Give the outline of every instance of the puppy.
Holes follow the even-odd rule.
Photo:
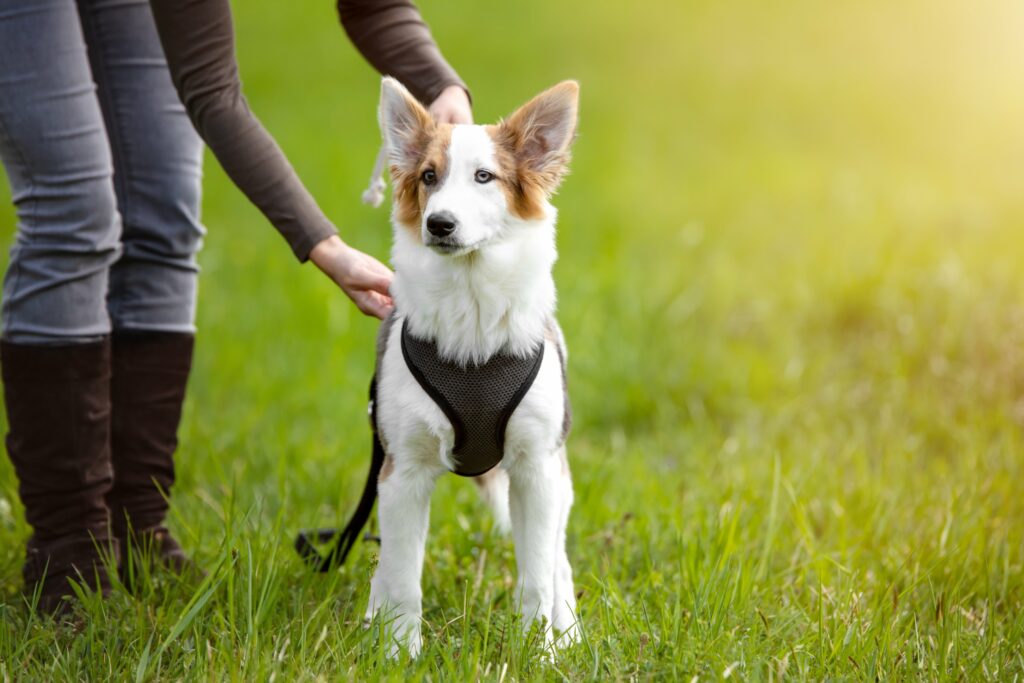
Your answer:
[[[577,123],[578,84],[566,81],[544,91],[497,125],[439,125],[395,79],[383,79],[379,118],[394,188],[393,224],[394,314],[382,326],[379,338],[375,415],[377,432],[386,455],[378,481],[381,552],[371,586],[367,618],[384,617],[395,639],[391,654],[403,645],[413,656],[421,650],[421,580],[431,496],[437,478],[449,471],[476,477],[501,526],[511,526],[518,573],[515,601],[527,625],[534,619],[544,624],[547,643],[563,644],[577,638],[576,608],[571,568],[565,549],[566,526],[573,495],[565,445],[570,419],[565,380],[565,344],[554,316],[556,298],[552,269],[556,259],[555,232],[556,212],[549,200],[566,172]]]

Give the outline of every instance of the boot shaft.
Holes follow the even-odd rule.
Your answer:
[[[89,344],[45,347],[0,343],[0,362],[8,420],[7,449],[19,481],[19,493],[26,510],[26,518],[34,533],[34,539],[42,543],[71,536],[81,538],[105,536],[109,525],[109,511],[105,501],[113,480],[110,445],[111,406],[110,393],[111,349],[109,339]]]
[[[174,457],[177,446],[177,435],[193,354],[194,340],[191,334],[144,332],[118,332],[113,338],[111,393],[112,406],[111,437],[112,460],[115,474],[113,486],[107,498],[115,534],[126,539],[128,523],[137,532],[162,526],[168,507],[167,497],[175,480]]]

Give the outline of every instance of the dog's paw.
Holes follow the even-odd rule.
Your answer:
[[[556,598],[552,613],[552,623],[555,630],[560,633],[573,632],[578,634],[577,621],[577,617],[575,613],[575,600],[564,603]]]
[[[580,630],[578,622],[574,622],[566,628],[559,630],[553,644],[555,649],[562,649],[576,644],[580,639]]]
[[[417,658],[422,648],[422,642],[420,622],[418,618],[399,617],[392,625],[392,643],[387,655],[391,659],[397,659],[403,650],[407,652],[410,658]]]
[[[381,628],[386,642],[391,642],[386,655],[391,659],[397,659],[403,650],[409,653],[410,657],[415,658],[419,654],[422,645],[421,630],[421,620],[418,614],[404,613],[397,613],[396,609],[390,606],[387,600],[374,595],[375,591],[371,590],[371,597],[364,616],[363,622],[364,628],[370,628],[376,626]]]

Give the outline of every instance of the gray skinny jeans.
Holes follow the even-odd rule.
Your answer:
[[[17,215],[17,231],[4,279],[0,323],[4,340],[21,344],[73,344],[93,341],[115,330],[194,332],[198,269],[196,259],[204,231],[199,221],[202,146],[173,87],[147,0],[0,0],[0,155],[6,170]]]

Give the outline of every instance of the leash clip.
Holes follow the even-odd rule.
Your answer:
[[[315,545],[328,543],[338,535],[338,530],[334,528],[323,528],[311,530],[302,530],[298,532],[294,545],[295,549],[303,560],[312,567],[324,572],[330,564],[332,553],[325,557],[317,549]]]

